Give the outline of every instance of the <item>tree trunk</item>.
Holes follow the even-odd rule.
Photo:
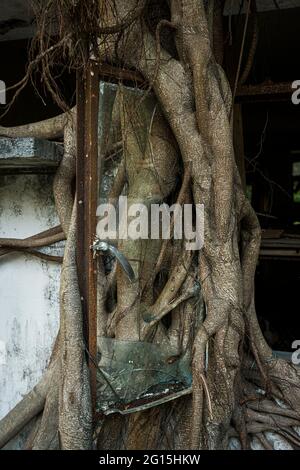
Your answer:
[[[180,240],[117,240],[119,251],[131,262],[136,279],[132,283],[118,264],[107,276],[100,258],[98,282],[98,335],[129,343],[141,342],[176,348],[176,357],[186,357],[192,368],[192,395],[124,417],[116,414],[105,418],[96,426],[98,449],[227,449],[230,437],[237,436],[246,450],[255,435],[266,449],[270,444],[263,432],[277,430],[295,448],[300,442],[293,428],[299,421],[299,371],[286,361],[275,359],[259,328],[254,305],[254,276],[260,248],[260,227],[255,213],[245,196],[233,151],[231,91],[221,65],[220,31],[214,29],[219,25],[220,1],[211,2],[207,12],[203,0],[171,0],[163,3],[170,8],[170,17],[163,16],[151,27],[145,2],[116,0],[100,14],[99,41],[99,60],[138,70],[149,84],[149,89],[141,97],[120,87],[113,114],[119,116],[123,155],[109,199],[113,203],[124,190],[129,201],[149,205],[168,201],[204,205],[204,247],[195,254],[187,250]],[[65,115],[49,122],[11,129],[0,128],[0,133],[8,136],[37,135],[49,138],[64,132],[65,153],[54,183],[54,193],[62,229],[67,238],[61,281],[61,323],[56,352],[44,377],[35,389],[0,422],[0,442],[2,446],[36,415],[43,411],[30,442],[30,448],[88,449],[92,447],[92,426],[89,380],[84,349],[82,319],[75,258],[76,222],[76,197],[74,203],[70,185],[75,174],[74,113],[72,117]],[[172,44],[165,40],[164,30],[171,30]],[[52,376],[54,381],[47,392]]]

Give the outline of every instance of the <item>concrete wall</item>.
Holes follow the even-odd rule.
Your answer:
[[[0,257],[0,419],[36,384],[47,364],[55,336],[58,328],[59,310],[58,303],[60,270],[61,266],[57,263],[44,261],[29,255],[13,253]],[[12,176],[0,176],[0,237],[24,238],[52,227],[59,223],[54,207],[52,192],[52,175],[14,175]]]

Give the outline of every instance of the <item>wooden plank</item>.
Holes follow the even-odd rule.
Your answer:
[[[273,0],[256,0],[257,4],[257,8],[258,12],[276,11],[280,10],[300,7],[300,0],[277,0],[277,3]],[[224,8],[224,15],[226,16],[230,15],[245,14],[246,10],[246,2],[226,0]]]
[[[292,82],[276,83],[271,81],[267,81],[257,85],[243,85],[238,87],[236,95],[236,100],[240,102],[244,102],[267,101],[290,101],[293,93],[296,90],[292,88]]]
[[[289,261],[296,260],[300,261],[300,254],[299,250],[289,250],[283,249],[285,250],[275,249],[261,249],[260,252],[260,258],[263,259],[274,259],[289,260]]]

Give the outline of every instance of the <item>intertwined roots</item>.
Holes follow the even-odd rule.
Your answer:
[[[299,370],[285,361],[273,358],[272,351],[265,342],[257,321],[254,302],[254,278],[260,244],[260,228],[255,214],[243,192],[233,152],[231,123],[232,113],[231,92],[222,69],[215,59],[220,56],[219,45],[214,39],[219,2],[210,2],[207,12],[201,0],[170,0],[170,18],[159,18],[153,32],[148,29],[149,21],[145,21],[145,2],[115,0],[113,4],[106,2],[101,12],[101,28],[92,34],[99,36],[97,56],[104,61],[138,70],[150,85],[157,101],[154,108],[148,105],[149,89],[143,99],[133,103],[121,91],[114,115],[119,116],[118,139],[122,141],[123,154],[109,198],[114,202],[122,192],[144,203],[155,201],[191,202],[205,205],[205,245],[198,256],[192,256],[180,243],[160,241],[118,241],[118,248],[131,262],[138,281],[131,283],[119,267],[106,276],[103,265],[99,262],[98,291],[98,335],[129,341],[138,340],[171,344],[178,348],[179,357],[186,353],[192,363],[193,395],[125,418],[118,416],[104,419],[96,426],[98,446],[104,448],[227,448],[230,437],[238,437],[243,448],[248,448],[254,435],[264,448],[271,448],[266,431],[277,432],[282,440],[295,448],[299,446],[299,436],[295,430],[299,423]],[[64,133],[65,153],[54,182],[55,201],[62,227],[50,235],[51,241],[64,233],[67,240],[62,270],[60,300],[61,320],[59,333],[48,369],[39,383],[2,421],[0,427],[0,446],[4,445],[33,419],[34,424],[26,446],[32,448],[88,449],[92,447],[93,430],[88,372],[84,353],[82,319],[75,260],[76,204],[72,199],[71,185],[75,172],[74,111],[48,121],[12,129],[0,128],[1,135],[51,138]],[[24,241],[1,240],[2,247],[36,247],[38,243],[45,244],[44,236]],[[160,37],[165,28],[171,29],[172,47],[163,47]],[[69,13],[77,8],[77,2],[64,2]],[[66,27],[68,42],[78,36]],[[151,322],[144,321],[145,310],[151,314]],[[202,298],[205,305],[205,319],[199,304]],[[194,284],[201,283],[201,299]],[[60,28],[60,41],[67,39]],[[169,315],[168,327],[162,319]]]

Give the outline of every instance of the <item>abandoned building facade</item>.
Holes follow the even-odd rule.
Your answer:
[[[41,25],[28,1],[1,0],[0,13],[0,294],[0,447],[4,449],[85,448],[120,449],[125,435],[128,448],[178,449],[182,448],[275,449],[300,448],[300,404],[284,403],[283,393],[274,384],[281,379],[264,370],[264,352],[268,350],[272,360],[290,365],[300,384],[300,322],[299,309],[300,267],[300,89],[299,42],[300,0],[199,1],[198,9],[209,19],[210,3],[213,11],[213,55],[206,77],[216,74],[204,87],[211,95],[198,110],[200,91],[183,80],[195,80],[197,69],[193,55],[175,20],[176,2],[150,1],[143,11],[147,32],[143,34],[146,59],[126,56],[140,10],[133,15],[118,0],[115,7],[126,23],[113,47],[114,31],[99,45],[99,57],[92,51],[83,67],[69,67],[65,58],[51,66],[55,87],[44,72],[43,50],[38,51],[41,68],[28,78],[27,72],[34,61],[29,47]],[[247,303],[229,282],[246,277],[243,257],[256,258],[251,229],[261,232],[253,276],[256,297]],[[239,339],[247,329],[257,331],[245,313],[244,326],[239,321],[240,302],[245,310],[254,308],[266,346],[253,346],[259,334],[243,341]],[[221,310],[216,299],[229,299],[228,332],[217,334],[226,322],[211,328],[209,309]],[[224,380],[235,398],[217,401],[213,375],[219,366],[226,376]],[[42,398],[22,421],[23,411],[14,416],[14,409],[35,388]],[[52,385],[62,376],[69,370],[63,385],[57,385],[57,400],[47,394],[41,381],[50,370]],[[233,410],[236,402],[242,403],[248,437],[245,441]],[[77,422],[82,445],[66,432],[65,420],[70,416]],[[64,399],[72,393],[83,410],[82,425]],[[234,368],[248,371],[240,392],[235,391],[238,380],[231,375]],[[212,87],[223,87],[223,69],[228,80],[220,107]],[[202,145],[206,170],[192,160]],[[191,114],[197,120],[201,139],[194,142]],[[218,424],[227,422],[226,442],[214,425],[214,416]],[[121,212],[126,200],[125,236],[120,236]],[[234,165],[230,194],[226,193],[226,179]],[[128,20],[131,24],[123,51],[122,34]],[[226,162],[228,148],[234,148],[234,164]],[[48,35],[48,51],[60,42]],[[275,405],[287,411],[276,421]],[[193,50],[207,52],[200,39]],[[76,382],[83,377],[87,384],[78,391]],[[51,432],[45,439],[49,409]],[[135,430],[147,421],[145,435]],[[125,52],[122,57],[110,51],[110,47]],[[204,357],[200,366],[194,356],[197,352]],[[261,402],[266,411],[262,418],[258,416]],[[204,323],[206,339],[202,344],[201,327]],[[151,46],[160,59],[151,60]],[[211,272],[215,273],[211,284],[205,283]],[[224,356],[216,350],[221,343],[224,347]],[[103,32],[113,27],[103,21]],[[49,90],[59,90],[59,101]],[[193,93],[194,105],[184,93]],[[200,28],[204,36],[209,20]],[[194,23],[186,12],[186,16],[188,26]],[[205,410],[199,419],[196,408]],[[247,204],[253,208],[248,220]],[[158,218],[151,220],[151,207]],[[182,432],[173,429],[182,422]],[[249,252],[242,247],[250,240]],[[196,172],[204,172],[197,181]],[[175,113],[182,100],[182,110]],[[232,105],[226,101],[232,95]]]

